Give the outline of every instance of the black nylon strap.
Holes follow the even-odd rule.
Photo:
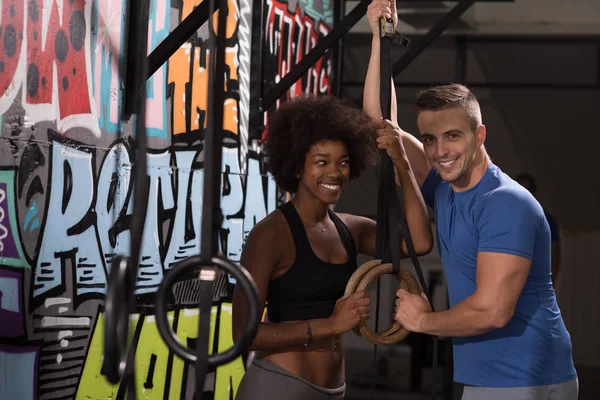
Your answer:
[[[400,242],[398,224],[399,223],[407,246],[408,252],[417,273],[423,292],[428,293],[428,291],[407,223],[405,215],[406,210],[403,197],[397,195],[394,174],[394,166],[386,152],[382,152],[381,157],[382,161],[380,175],[378,195],[377,234],[376,254],[386,264],[391,258],[393,273],[398,273],[400,269]],[[391,47],[395,37],[395,33],[382,36],[380,23],[380,105],[383,118],[390,120],[391,108],[391,82],[392,76]],[[438,336],[433,338],[433,371],[437,370]],[[432,399],[436,399],[435,381],[432,385]],[[377,310],[379,310],[379,284],[377,290]],[[432,311],[435,311],[432,301],[428,298]],[[374,354],[374,362],[377,356],[377,348],[375,345]],[[377,313],[376,322],[376,331],[378,325],[378,311]]]
[[[394,167],[392,160],[385,151],[380,151],[381,165],[378,198],[378,206],[376,246],[377,258],[381,259],[383,263],[392,263],[392,270],[396,275],[400,270],[400,236],[397,225],[398,217],[398,203],[394,199],[398,197],[395,190]],[[391,37],[381,37],[381,50],[380,73],[382,78],[380,84],[380,100],[382,115],[384,119],[390,119],[391,109]]]
[[[378,195],[378,200],[376,252],[378,258],[382,259],[383,264],[391,261],[393,273],[398,273],[400,269],[400,235],[398,227],[399,222],[408,251],[416,271],[423,291],[427,294],[427,288],[405,216],[405,207],[402,197],[397,195],[394,174],[394,165],[387,152],[381,151],[381,166]],[[383,119],[391,120],[391,85],[392,73],[391,50],[393,38],[389,36],[382,36],[380,40],[380,104]]]

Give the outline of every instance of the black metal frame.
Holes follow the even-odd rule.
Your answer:
[[[364,16],[371,0],[361,0],[346,17],[342,19],[338,25],[324,37],[320,41],[313,49],[303,56],[299,63],[292,67],[288,73],[281,78],[281,80],[266,92],[261,100],[261,106],[262,110],[266,110],[270,108],[316,61],[344,35]]]
[[[207,21],[214,11],[219,9],[218,3],[213,11],[208,10],[210,6],[209,1],[203,1],[182,21],[178,25],[148,56],[147,80],[165,63],[166,63],[171,56]]]
[[[555,35],[541,37],[525,35],[490,35],[478,36],[456,35],[454,39],[456,43],[456,70],[454,81],[465,85],[471,88],[494,89],[527,90],[533,89],[542,90],[600,90],[600,35],[569,35],[565,36]],[[598,73],[595,82],[568,83],[542,82],[480,81],[467,81],[467,75],[468,69],[467,52],[471,43],[504,43],[527,44],[541,43],[546,44],[597,44]],[[396,79],[394,84],[398,87],[411,88],[423,88],[448,83],[448,81],[404,81]],[[364,87],[364,81],[344,81],[343,86],[348,87]]]
[[[344,45],[344,40],[342,36],[337,42],[337,46],[332,47],[332,62],[335,72],[331,86],[331,91],[333,95],[339,97],[341,94],[341,88],[343,80],[342,75],[343,77]],[[345,10],[345,4],[344,0],[334,0],[333,21],[333,26],[337,27],[344,18]]]
[[[236,265],[223,258],[218,251],[218,236],[223,221],[220,200],[223,124],[223,117],[227,7],[227,0],[208,0],[198,7],[148,56],[147,45],[149,13],[149,0],[130,0],[127,4],[127,26],[124,51],[126,55],[122,70],[125,74],[124,101],[122,119],[127,120],[135,114],[135,133],[138,150],[132,157],[135,171],[135,180],[134,184],[135,204],[130,226],[131,236],[130,258],[120,255],[115,258],[111,268],[105,306],[105,339],[103,367],[108,380],[112,383],[122,382],[117,397],[123,397],[126,390],[128,399],[136,400],[134,361],[137,343],[129,343],[129,314],[134,312],[134,294],[147,205],[147,141],[145,120],[146,110],[146,81],[216,10],[220,9],[215,41],[211,41],[208,98],[209,119],[204,152],[204,188],[201,255],[187,258],[165,274],[155,298],[157,327],[167,346],[185,360],[195,363],[196,385],[194,399],[202,400],[204,381],[209,367],[214,367],[230,361],[244,352],[253,340],[259,326],[261,311],[259,307],[257,288],[250,274],[241,266]],[[247,323],[242,335],[228,351],[209,356],[209,340],[213,285],[218,276],[217,267],[235,276],[247,299]],[[199,303],[200,313],[195,353],[186,353],[187,347],[178,348],[184,353],[177,353],[178,340],[167,321],[165,304],[175,279],[184,273],[195,273],[199,282],[200,299]]]
[[[135,283],[144,222],[143,214],[146,209],[138,204],[144,193],[147,183],[144,175],[146,167],[145,104],[145,80],[152,76],[186,40],[190,37],[219,9],[219,27],[225,27],[227,0],[210,0],[203,2],[163,40],[151,54],[147,55],[147,28],[149,0],[129,0],[127,11],[130,22],[126,40],[125,89],[122,119],[128,120],[132,114],[137,114],[136,133],[141,157],[136,163],[136,205],[132,219],[132,262],[127,267],[127,277],[122,285],[128,286],[123,294],[132,297]],[[210,64],[216,67],[209,69],[209,107],[211,114],[205,144],[205,168],[201,255],[185,261],[185,265],[200,271],[199,279],[201,292],[199,328],[199,335],[196,347],[196,395],[201,399],[204,380],[208,366],[208,342],[212,287],[216,276],[215,265],[238,272],[243,276],[243,269],[216,259],[218,251],[218,234],[223,218],[220,208],[220,175],[223,108],[214,106],[224,103],[224,51],[212,51]],[[250,130],[259,130],[262,124],[263,112],[268,109],[329,49],[337,43],[338,47],[333,49],[333,62],[337,71],[332,87],[333,94],[339,93],[342,80],[341,72],[343,65],[343,43],[341,39],[365,14],[370,0],[363,0],[344,18],[344,0],[335,0],[334,11],[334,28],[277,83],[265,93],[263,76],[264,44],[264,0],[255,0],[253,5],[251,101],[250,106]],[[392,67],[392,76],[399,74],[427,47],[465,11],[475,2],[514,2],[514,0],[459,0],[457,5],[445,15],[413,46]],[[130,397],[135,400],[133,361],[135,350],[131,348],[123,375]],[[457,59],[459,75],[456,79],[463,79],[466,75],[466,54]],[[213,47],[217,49],[225,49],[225,29],[220,29]],[[245,275],[247,279],[242,286],[250,293],[256,291],[249,275]],[[163,295],[156,303],[164,305],[165,287],[158,291]],[[168,333],[168,325],[160,331],[164,339]],[[250,329],[246,341],[257,332]],[[249,301],[257,310],[258,302]],[[141,67],[137,71],[131,64]],[[169,283],[173,277],[164,280]],[[127,306],[127,313],[133,311]],[[249,318],[253,323],[257,318]]]

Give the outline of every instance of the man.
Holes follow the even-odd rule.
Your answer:
[[[463,400],[480,399],[551,399],[570,400],[578,398],[578,377],[573,363],[570,336],[563,322],[551,282],[550,267],[550,229],[540,205],[529,192],[505,174],[492,162],[484,146],[487,133],[476,97],[465,86],[447,85],[423,90],[416,99],[417,123],[423,143],[406,132],[400,132],[411,165],[425,200],[435,211],[439,250],[447,279],[450,304],[448,311],[432,312],[426,298],[398,290],[395,319],[410,331],[448,337],[453,339],[455,381],[464,384]],[[395,5],[385,0],[374,0],[369,7],[368,20],[374,34],[364,93],[364,108],[372,117],[381,118],[379,99],[379,43],[377,22],[380,16],[396,19]],[[392,93],[392,120],[396,119],[395,93]],[[382,131],[395,128],[386,121]]]
[[[555,218],[548,210],[544,209],[544,212],[550,228],[551,234],[551,267],[553,286],[556,287],[560,270],[561,253],[560,252],[560,237],[558,224]],[[515,179],[519,184],[527,189],[535,198],[537,185],[535,179],[530,174],[524,173],[520,173]]]

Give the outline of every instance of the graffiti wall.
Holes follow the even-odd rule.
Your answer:
[[[112,259],[118,254],[128,254],[130,243],[129,221],[134,208],[132,158],[136,148],[132,121],[122,121],[124,39],[126,0],[0,0],[0,399],[125,399],[124,387],[108,384],[101,371],[103,352],[103,305]],[[193,366],[186,365],[163,344],[156,327],[152,297],[166,273],[179,261],[199,253],[203,181],[203,143],[206,126],[209,45],[214,35],[212,24],[205,24],[147,81],[146,122],[150,148],[147,158],[149,185],[144,233],[135,292],[139,311],[130,318],[136,352],[136,389],[146,399],[189,399],[194,389]],[[225,219],[220,235],[220,248],[232,261],[239,261],[245,238],[256,223],[277,207],[283,197],[265,169],[256,133],[248,132],[250,67],[251,0],[228,1],[225,93],[225,138],[223,146],[221,205]],[[329,3],[306,2],[284,3],[268,0],[264,42],[269,49],[265,73],[271,83],[277,80],[331,28]],[[199,4],[200,0],[150,0],[149,45],[150,52]],[[169,312],[169,321],[182,342],[193,348],[197,330],[198,315],[192,283],[183,281],[174,286],[174,302]],[[235,280],[223,274],[215,292],[211,321],[213,349],[221,351],[231,346],[231,299]],[[242,357],[209,373],[205,389],[216,399],[232,399],[246,367]],[[289,91],[293,94],[303,92],[327,93],[331,64],[325,57]]]

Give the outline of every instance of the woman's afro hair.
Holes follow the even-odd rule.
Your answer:
[[[269,119],[266,127],[267,133],[264,145],[264,151],[266,152],[268,169],[273,175],[278,186],[287,192],[296,193],[299,179],[295,176],[302,173],[306,155],[313,145],[323,140],[340,141],[344,143],[348,151],[350,162],[350,179],[355,179],[360,175],[367,165],[377,161],[377,150],[374,138],[378,125],[362,111],[333,96],[320,96],[306,95],[291,99],[282,104]]]

